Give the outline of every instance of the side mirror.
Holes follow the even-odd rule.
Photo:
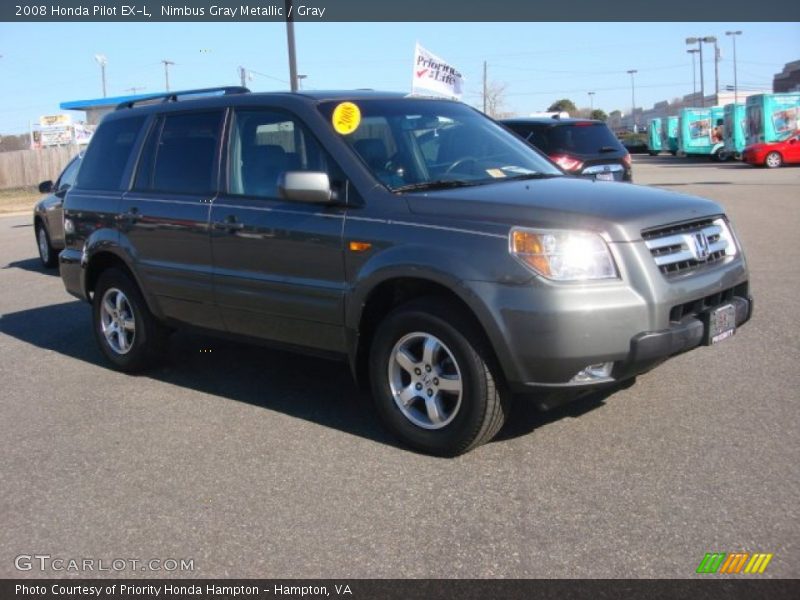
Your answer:
[[[304,171],[286,171],[280,175],[278,182],[278,191],[281,198],[291,201],[319,204],[329,204],[336,200],[336,196],[331,187],[328,174],[324,172]]]
[[[46,180],[48,181],[41,182],[38,187],[39,192],[43,194],[48,194],[53,191],[54,185],[52,180]]]
[[[797,138],[792,138],[789,143],[791,144],[795,144],[797,142]]]
[[[70,188],[70,184],[69,184],[64,183],[55,193],[55,195],[61,198],[64,198],[67,192]]]

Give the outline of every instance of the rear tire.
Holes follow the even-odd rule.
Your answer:
[[[93,299],[93,328],[98,345],[105,356],[115,368],[123,372],[134,373],[147,368],[160,356],[166,344],[167,330],[150,312],[139,289],[126,273],[118,269],[112,268],[101,273],[94,290]]]
[[[500,389],[490,367],[492,359],[483,338],[469,319],[453,306],[436,298],[428,298],[411,302],[394,310],[379,325],[372,344],[369,363],[371,387],[377,411],[384,425],[407,445],[426,453],[441,456],[457,456],[493,439],[502,426],[509,411],[509,395]]]
[[[783,162],[782,156],[778,152],[772,151],[766,155],[764,164],[768,168],[778,168],[782,166]]]
[[[36,226],[36,237],[40,260],[45,268],[51,268],[57,265],[58,259],[58,251],[52,246],[49,234],[46,227],[42,222],[38,222]]]

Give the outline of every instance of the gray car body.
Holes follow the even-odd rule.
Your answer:
[[[113,112],[106,120],[194,109],[260,107],[289,111],[301,119],[338,164],[348,180],[346,198],[334,205],[309,204],[269,198],[244,201],[226,194],[225,148],[218,149],[218,191],[206,197],[176,197],[134,193],[128,189],[147,127],[140,134],[119,189],[88,191],[76,186],[68,192],[64,214],[74,228],[60,257],[62,278],[69,293],[88,300],[101,267],[122,263],[138,284],[152,313],[169,324],[193,326],[347,358],[356,374],[369,346],[369,335],[386,307],[376,307],[377,297],[406,285],[412,290],[447,295],[467,309],[484,332],[504,379],[515,392],[538,387],[583,387],[570,379],[586,365],[615,360],[614,378],[625,379],[701,342],[694,324],[690,335],[669,318],[672,307],[734,289],[746,297],[748,274],[743,253],[672,280],[662,275],[642,240],[642,230],[724,214],[720,206],[708,200],[645,187],[567,178],[500,182],[482,186],[441,191],[393,193],[377,181],[366,166],[317,109],[320,101],[402,96],[362,92],[313,94],[246,94],[160,104]],[[514,226],[598,232],[609,245],[620,274],[619,279],[585,283],[556,283],[533,274],[509,253],[509,231]],[[244,225],[232,232],[212,226],[233,216]],[[372,244],[368,252],[350,252],[347,245],[354,240]],[[655,334],[659,341],[642,350],[636,341]],[[740,325],[750,317],[749,302],[736,318]]]

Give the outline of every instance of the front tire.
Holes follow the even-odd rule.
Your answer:
[[[166,340],[166,330],[150,312],[139,289],[125,272],[112,268],[101,273],[94,290],[93,299],[93,328],[98,345],[105,356],[115,368],[123,372],[134,373],[142,370],[151,365],[163,350]]]
[[[767,154],[765,158],[765,163],[764,163],[767,168],[778,168],[782,166],[783,162],[782,156],[778,152],[772,151]]]
[[[423,452],[440,456],[457,456],[493,439],[503,424],[509,409],[507,395],[501,391],[489,365],[491,359],[482,337],[470,320],[452,306],[435,298],[429,298],[398,307],[378,326],[370,352],[370,380],[377,411],[384,425],[408,445]]]
[[[58,251],[52,246],[49,234],[44,224],[40,222],[36,226],[36,238],[40,261],[45,268],[52,268],[57,264],[58,258]]]

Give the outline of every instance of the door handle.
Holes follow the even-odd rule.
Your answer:
[[[235,231],[244,229],[245,225],[241,222],[237,220],[235,216],[231,215],[222,221],[216,221],[212,223],[212,227],[215,229],[231,231]]]
[[[120,221],[126,221],[131,224],[136,222],[140,216],[139,211],[137,207],[131,207],[127,212],[119,214],[116,218]]]

